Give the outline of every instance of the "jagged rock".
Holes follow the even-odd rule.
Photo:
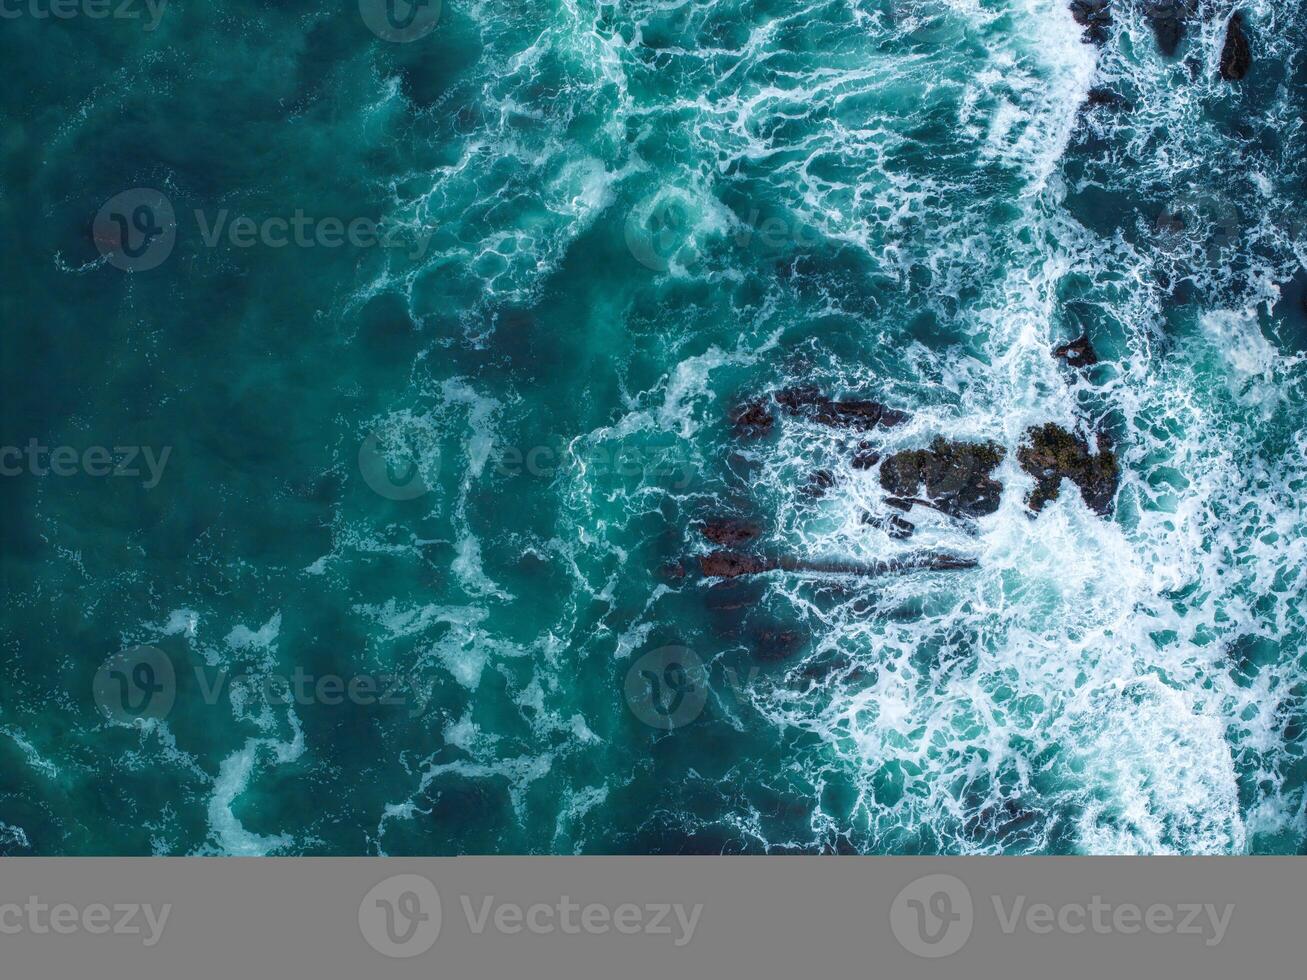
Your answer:
[[[774,423],[774,419],[763,400],[759,399],[745,403],[733,413],[732,422],[737,435],[750,438],[760,437],[770,432]]]
[[[891,573],[919,570],[963,570],[977,567],[978,562],[974,559],[943,553],[926,552],[886,561],[876,561],[869,564],[859,564],[788,558],[775,559],[724,551],[717,551],[699,558],[702,573],[705,577],[732,578],[775,571],[818,573],[873,577]]]
[[[812,472],[809,476],[808,484],[804,489],[804,493],[813,498],[821,498],[825,496],[826,491],[834,485],[834,475],[828,470],[823,469]]]
[[[1238,81],[1245,77],[1252,63],[1251,49],[1244,28],[1242,14],[1236,11],[1229,21],[1220,60],[1220,74],[1223,79],[1229,81]]]
[[[869,513],[864,513],[861,518],[861,523],[883,530],[893,539],[902,540],[911,536],[915,530],[914,524],[897,515],[876,516]]]
[[[871,444],[865,441],[859,443],[857,450],[852,458],[851,463],[852,468],[859,470],[872,469],[880,460],[881,454],[871,448]]]
[[[1038,513],[1046,503],[1058,497],[1062,479],[1066,478],[1077,484],[1087,505],[1097,513],[1104,516],[1110,513],[1119,481],[1119,468],[1115,454],[1108,445],[1096,454],[1091,453],[1086,440],[1053,423],[1029,429],[1024,444],[1018,449],[1017,458],[1022,468],[1036,478],[1037,484],[1026,503]]]
[[[1095,351],[1091,344],[1087,335],[1083,335],[1073,340],[1055,347],[1052,352],[1053,356],[1073,367],[1080,368],[1091,366],[1099,362]]]
[[[1071,0],[1070,7],[1073,17],[1077,23],[1085,27],[1082,38],[1085,43],[1103,44],[1108,38],[1108,29],[1112,22],[1110,7],[1110,0]]]
[[[784,389],[776,393],[775,400],[787,414],[807,417],[820,424],[842,428],[871,429],[878,426],[891,427],[907,421],[908,415],[875,401],[854,399],[848,400],[833,400],[822,394],[812,385]]]
[[[766,627],[755,630],[753,634],[753,654],[756,659],[763,662],[775,662],[789,659],[802,644],[802,636],[795,630]]]
[[[706,522],[702,528],[702,535],[715,544],[725,547],[737,547],[759,537],[760,529],[758,525],[748,521],[732,519],[717,519]]]
[[[776,567],[775,563],[755,556],[725,551],[717,551],[699,558],[702,575],[709,577],[732,578],[742,575],[757,574],[772,570]]]
[[[1101,87],[1094,87],[1089,90],[1086,99],[1086,105],[1093,107],[1105,107],[1113,110],[1130,111],[1133,107],[1132,103],[1119,94],[1107,88]]]
[[[1186,19],[1192,14],[1192,0],[1145,0],[1143,7],[1144,15],[1149,21],[1159,48],[1164,55],[1171,56],[1175,54],[1184,35]]]
[[[893,505],[924,503],[954,517],[977,517],[992,513],[998,509],[1002,485],[988,476],[1004,458],[1005,450],[995,442],[975,443],[952,442],[937,437],[928,450],[908,450],[893,454],[883,462],[880,472],[881,484],[897,502]],[[923,485],[927,501],[917,499],[917,492]]]

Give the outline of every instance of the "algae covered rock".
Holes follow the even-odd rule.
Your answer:
[[[989,475],[1003,461],[1005,450],[994,442],[975,443],[953,442],[938,437],[928,449],[900,451],[885,459],[881,467],[880,482],[891,495],[903,503],[922,502],[952,516],[977,517],[993,513],[998,509],[1003,486]],[[926,498],[923,502],[916,499],[923,486]]]
[[[1109,445],[1097,453],[1092,453],[1086,440],[1054,423],[1049,423],[1028,430],[1022,446],[1018,449],[1017,458],[1022,468],[1036,479],[1036,486],[1026,503],[1038,513],[1046,503],[1058,497],[1063,478],[1069,479],[1078,486],[1087,505],[1097,513],[1105,516],[1111,512],[1119,480],[1119,468],[1116,456]]]

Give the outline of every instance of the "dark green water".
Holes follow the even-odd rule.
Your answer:
[[[2,306],[0,536],[0,848],[12,854],[609,852],[1298,853],[1307,838],[1304,450],[1304,20],[1297,4],[1270,0],[1245,8],[1255,65],[1238,84],[1216,74],[1228,8],[1209,3],[1168,60],[1136,8],[1117,0],[1109,42],[1086,45],[1062,0],[756,0],[443,4],[398,42],[376,36],[354,2],[175,1],[137,18],[0,19]],[[883,505],[875,473],[850,466],[856,436],[790,417],[760,441],[737,438],[729,415],[743,400],[796,382],[887,402],[912,420],[869,437],[885,452],[947,438],[996,440],[1008,448],[1002,507],[973,527],[914,511],[919,532],[904,543],[860,520]],[[697,574],[701,521],[727,514],[760,523],[767,553],[854,564],[927,549],[975,557],[977,569],[876,578],[781,572],[718,584]],[[1048,421],[1112,434],[1123,468],[1114,514],[1099,518],[1070,486],[1035,519],[1014,453],[1028,427]],[[1076,381],[1048,353],[1087,331],[1103,363]],[[667,731],[640,696],[657,682],[688,684]],[[1116,91],[1130,106],[1086,108],[1092,86]],[[818,469],[833,483],[821,498],[803,490]]]

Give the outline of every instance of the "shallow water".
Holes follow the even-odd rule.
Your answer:
[[[1305,436],[1304,15],[1292,0],[1244,6],[1255,64],[1238,84],[1217,75],[1227,7],[1209,3],[1168,60],[1135,6],[1116,0],[1108,43],[1087,45],[1063,0],[729,0],[475,4],[445,0],[433,30],[406,44],[378,39],[351,3],[174,0],[148,21],[18,18],[0,25],[11,81],[0,95],[4,223],[3,446],[138,447],[137,476],[41,473],[24,458],[0,481],[5,687],[0,692],[0,848],[9,853],[389,854],[487,852],[1298,853],[1306,846]],[[784,415],[765,439],[738,439],[729,415],[743,400],[793,383],[884,401],[912,419],[866,437],[883,453],[948,437],[1005,446],[1002,507],[971,525],[914,509],[915,536],[902,542],[860,520],[884,509],[877,472],[850,466],[857,436]],[[780,572],[717,584],[696,574],[702,520],[729,515],[759,522],[766,553],[858,565],[928,548],[976,558],[977,569],[874,578]],[[1098,517],[1070,483],[1036,518],[1015,452],[1029,426],[1046,422],[1112,437],[1123,471],[1113,515]],[[106,259],[101,205],[133,188],[153,188],[176,212],[175,245],[156,268],[125,272]],[[104,715],[106,659],[142,644],[161,652],[173,674],[168,709]],[[671,645],[696,671],[670,730],[628,693],[628,673]],[[1061,368],[1049,350],[1086,332],[1102,362],[1084,375]],[[379,222],[385,243],[332,242],[327,220]],[[1118,93],[1129,107],[1085,105],[1097,87]],[[803,488],[822,469],[832,484],[819,499]]]

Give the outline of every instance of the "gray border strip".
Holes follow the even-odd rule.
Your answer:
[[[229,980],[233,977],[534,978],[661,980],[672,977],[829,978],[1049,978],[1156,977],[1278,980],[1303,977],[1307,861],[1289,858],[881,858],[480,857],[416,859],[5,859],[0,862],[0,958],[5,976],[64,979],[79,976]]]

